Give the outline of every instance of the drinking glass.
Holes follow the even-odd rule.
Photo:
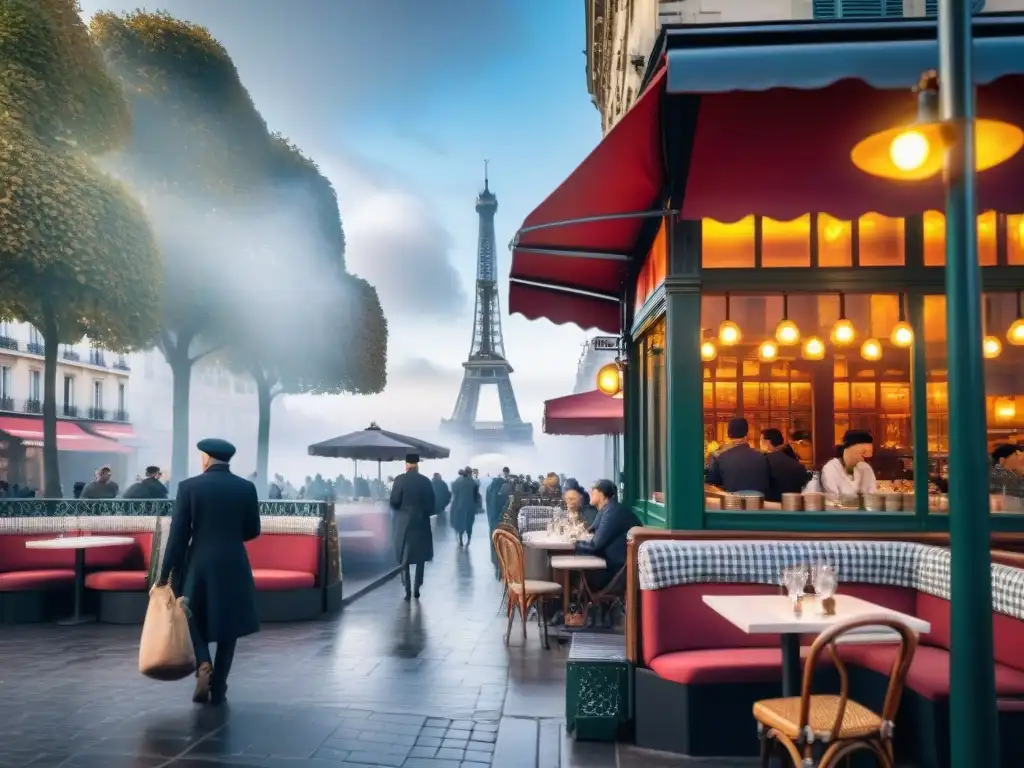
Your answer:
[[[835,567],[828,565],[822,565],[818,567],[814,580],[814,586],[818,599],[820,608],[822,601],[832,598],[837,590],[838,584],[838,575]]]
[[[797,606],[800,598],[804,592],[808,575],[806,569],[801,567],[793,567],[783,570],[783,581],[789,597],[795,609]]]

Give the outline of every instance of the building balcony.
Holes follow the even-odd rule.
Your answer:
[[[113,412],[112,421],[126,423],[130,422],[130,416],[128,411],[124,410],[117,410]]]
[[[131,369],[127,359],[122,356],[114,363],[113,368],[118,370],[125,371],[130,371]]]
[[[81,358],[80,353],[72,349],[66,349],[62,354],[63,359],[69,361],[76,362],[80,362]]]
[[[18,341],[12,337],[0,335],[0,349],[4,349],[18,351],[20,346]]]
[[[88,363],[92,365],[102,367],[107,367],[104,354],[102,350],[97,350],[90,350]]]
[[[89,410],[89,419],[96,420],[107,420],[107,412],[105,409],[92,407]]]
[[[15,403],[13,398],[4,396],[6,397],[0,397],[0,411],[4,411],[11,412],[15,411]]]
[[[28,399],[24,401],[23,412],[30,414],[42,414],[43,410],[43,405],[41,400],[37,399]]]
[[[42,356],[45,354],[45,347],[43,344],[35,342],[29,342],[26,347],[26,351],[31,354]]]
[[[77,406],[64,403],[62,410],[62,416],[70,418],[78,418],[78,410]]]

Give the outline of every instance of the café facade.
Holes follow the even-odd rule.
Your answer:
[[[680,530],[947,531],[950,512],[944,482],[949,449],[948,368],[946,349],[944,196],[941,175],[914,183],[867,174],[851,160],[851,150],[867,136],[915,121],[918,99],[913,87],[937,64],[936,26],[931,20],[877,22],[691,26],[664,29],[650,57],[643,90],[630,109],[585,160],[524,222],[512,243],[509,312],[621,335],[619,368],[624,419],[624,494],[647,526]],[[779,427],[808,468],[820,470],[847,429],[867,430],[875,437],[872,464],[885,490],[905,493],[899,510],[727,511],[706,491],[703,471],[708,455],[725,440],[726,423],[739,414],[749,421],[753,439],[762,428]],[[978,257],[981,268],[986,419],[989,445],[1024,440],[1024,152],[977,175]],[[978,117],[1024,126],[1024,19],[994,16],[974,20],[974,62]],[[995,494],[990,524],[995,531],[1024,531],[1024,510]]]

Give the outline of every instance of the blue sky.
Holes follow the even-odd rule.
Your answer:
[[[377,285],[391,327],[390,380],[386,393],[372,397],[288,401],[288,408],[315,413],[337,432],[363,427],[369,416],[400,429],[428,431],[451,412],[470,339],[477,225],[473,199],[481,186],[484,157],[490,160],[492,189],[500,199],[497,226],[501,278],[507,278],[510,256],[506,246],[524,217],[553,190],[600,139],[600,119],[586,92],[584,2],[578,0],[163,0],[144,9],[160,9],[205,26],[226,46],[256,104],[272,129],[285,133],[318,162],[337,188],[347,237],[349,269]],[[505,316],[505,340],[521,411],[539,433],[543,400],[570,392],[584,332],[577,328]],[[136,9],[140,0],[82,0],[84,17],[101,10],[124,11]],[[496,401],[485,403],[483,418],[493,418]]]

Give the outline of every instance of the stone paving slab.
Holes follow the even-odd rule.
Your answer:
[[[516,626],[509,648],[502,641],[506,619],[498,614],[501,590],[493,579],[487,539],[479,533],[469,549],[459,549],[448,529],[435,532],[435,561],[428,566],[422,601],[405,603],[398,580],[386,583],[346,607],[340,617],[313,623],[265,626],[260,634],[240,641],[229,689],[229,705],[221,709],[198,707],[190,702],[192,680],[159,684],[137,674],[138,627],[44,625],[0,628],[0,768],[223,768],[227,766],[273,768],[612,768],[722,765],[615,748],[610,744],[576,743],[566,737],[563,720],[566,646],[542,650],[537,625],[531,623],[525,643]]]

